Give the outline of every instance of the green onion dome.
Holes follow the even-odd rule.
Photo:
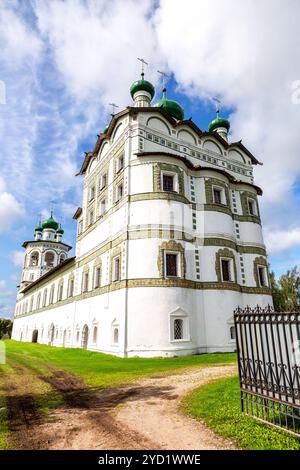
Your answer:
[[[43,231],[43,227],[41,226],[41,222],[38,227],[37,225],[36,229],[35,227],[35,232],[42,232]]]
[[[227,129],[228,132],[230,128],[230,122],[226,119],[219,116],[219,111],[217,111],[217,117],[211,122],[210,123],[208,127],[209,132],[212,132],[217,129],[222,127]]]
[[[104,135],[106,133],[107,133],[109,126],[110,125],[106,125],[103,130]]]
[[[56,230],[56,234],[60,234],[63,235],[64,233],[64,231],[61,226]]]
[[[58,229],[59,225],[54,219],[52,215],[51,213],[51,215],[47,220],[43,221],[41,225],[43,229],[52,229],[56,231]]]
[[[163,91],[163,98],[153,105],[155,107],[159,107],[163,109],[169,114],[176,119],[180,121],[184,119],[184,111],[180,104],[173,100],[171,100],[167,99],[166,94],[166,88],[164,88]]]
[[[131,85],[130,90],[131,97],[133,98],[135,93],[139,91],[145,91],[149,93],[151,97],[151,99],[153,99],[155,92],[154,86],[148,81],[144,79],[144,74],[142,71],[141,76],[142,77],[140,80],[136,81]]]

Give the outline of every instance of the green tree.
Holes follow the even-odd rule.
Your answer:
[[[13,323],[11,320],[7,319],[0,319],[0,339],[7,335],[10,337],[12,332]]]
[[[285,311],[292,310],[300,311],[300,277],[297,266],[294,266],[292,269],[288,270],[286,274],[281,275],[277,282],[274,272],[270,272],[270,285],[272,292],[274,306],[275,310],[281,310]]]
[[[300,304],[300,277],[299,272],[297,266],[295,266],[290,270],[288,270],[286,274],[282,275],[279,279],[279,284],[282,294],[284,304],[284,308],[288,310],[299,310]]]

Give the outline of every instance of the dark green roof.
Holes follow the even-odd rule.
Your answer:
[[[155,107],[159,107],[163,109],[170,115],[176,119],[180,121],[184,119],[184,111],[183,109],[177,101],[167,99],[166,94],[166,90],[164,87],[163,92],[163,97],[158,102],[153,105]]]
[[[223,127],[226,128],[228,132],[230,128],[230,122],[226,119],[219,116],[219,111],[217,111],[217,117],[211,122],[210,123],[208,127],[209,132],[212,132],[218,128],[219,128]]]
[[[42,232],[43,231],[43,227],[41,226],[41,222],[38,227],[37,225],[36,229],[35,227],[35,232]]]
[[[60,234],[63,235],[64,233],[64,231],[61,226],[56,230],[56,234]]]
[[[140,80],[136,81],[131,85],[130,90],[131,97],[133,98],[134,94],[139,91],[144,91],[148,92],[151,96],[151,100],[154,96],[155,92],[154,86],[149,82],[150,81],[144,80],[144,73],[141,74],[142,78]]]
[[[54,219],[52,215],[51,213],[51,215],[47,220],[43,221],[41,225],[43,229],[52,229],[56,231],[58,229],[59,225]]]
[[[106,125],[103,130],[103,133],[107,133],[109,126],[110,125]]]

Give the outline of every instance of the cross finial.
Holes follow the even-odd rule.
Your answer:
[[[163,91],[165,91],[166,85],[166,78],[169,78],[169,74],[168,76],[164,71],[157,70],[158,73],[162,76],[163,84]]]
[[[220,109],[221,101],[216,97],[214,97],[211,99],[215,102],[216,112],[218,115],[220,111]]]
[[[144,66],[149,64],[142,58],[137,58],[137,61],[138,59],[141,63],[141,76],[144,77]]]
[[[111,116],[113,117],[115,114],[115,109],[119,108],[119,106],[114,103],[109,103],[109,104],[112,108]]]
[[[51,204],[50,209],[50,213],[51,217],[53,217],[54,207],[55,204],[57,204],[57,202],[53,200],[51,200],[50,203]]]

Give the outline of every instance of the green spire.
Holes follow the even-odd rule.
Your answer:
[[[58,228],[59,224],[54,220],[52,210],[50,216],[47,220],[43,221],[41,225],[42,229],[52,229],[56,231]]]
[[[154,86],[148,81],[144,79],[144,73],[142,70],[141,75],[141,79],[137,81],[136,81],[131,85],[130,90],[131,97],[133,98],[135,93],[139,91],[145,91],[149,93],[151,97],[151,101],[153,99],[155,92]]]
[[[62,229],[61,224],[59,224],[59,228],[56,230],[56,234],[60,234],[63,235],[64,234],[64,230]]]
[[[227,129],[228,132],[230,128],[230,124],[229,120],[226,119],[219,116],[219,110],[218,108],[216,112],[217,116],[213,121],[211,121],[208,127],[209,132],[213,132],[215,130],[222,127]]]
[[[164,87],[162,91],[163,95],[162,98],[158,102],[153,105],[155,107],[159,107],[163,109],[169,114],[176,119],[180,121],[184,119],[184,111],[180,104],[174,100],[171,100],[167,99],[166,92],[166,88]]]

